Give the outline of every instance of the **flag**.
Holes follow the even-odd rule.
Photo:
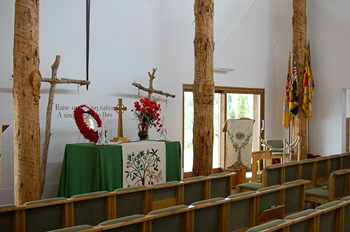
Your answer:
[[[285,128],[289,128],[290,124],[290,115],[289,106],[290,96],[289,91],[290,87],[291,69],[291,56],[289,53],[288,67],[287,80],[285,88],[284,106],[283,109],[283,125]]]
[[[289,86],[291,87],[290,90],[289,94],[290,94],[289,108],[291,115],[295,117],[296,116],[298,115],[299,100],[298,97],[298,83],[297,72],[298,72],[295,60],[293,63],[293,71],[292,84]]]
[[[305,59],[305,65],[303,85],[304,90],[303,91],[303,103],[302,108],[304,111],[305,116],[309,118],[310,117],[312,116],[312,103],[313,93],[315,88],[314,81],[314,77],[311,68],[311,62],[310,47],[310,43],[308,43],[308,52]]]

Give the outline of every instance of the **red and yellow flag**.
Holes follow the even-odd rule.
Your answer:
[[[306,117],[310,118],[312,115],[312,103],[313,93],[315,89],[314,78],[311,67],[311,63],[310,46],[310,41],[308,44],[308,52],[305,59],[305,66],[303,84],[303,101],[302,108]]]
[[[291,55],[289,54],[288,66],[287,81],[286,79],[285,92],[284,102],[283,111],[283,125],[285,128],[289,128],[290,124],[290,113],[289,109],[290,93],[289,94],[290,88],[291,70]]]
[[[295,60],[293,63],[293,74],[291,82],[289,95],[290,97],[289,106],[289,110],[292,116],[294,116],[294,117],[298,115],[299,102],[298,91],[298,79],[297,75],[298,71],[297,66]],[[293,59],[293,56],[292,57]]]

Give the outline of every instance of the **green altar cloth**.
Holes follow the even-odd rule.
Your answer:
[[[65,152],[62,165],[58,196],[63,197],[70,197],[77,194],[99,191],[112,191],[118,188],[122,188],[123,179],[122,160],[122,145],[116,145],[99,146],[89,143],[83,143],[81,144],[67,144],[65,148]],[[181,149],[179,141],[166,141],[166,181],[181,180]]]

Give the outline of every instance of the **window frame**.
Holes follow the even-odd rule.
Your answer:
[[[223,127],[227,119],[227,94],[251,94],[260,96],[260,123],[265,121],[264,114],[265,116],[265,89],[261,88],[234,87],[220,86],[215,86],[214,92],[222,94],[220,100],[221,104],[221,108],[220,121],[220,125]],[[183,176],[184,178],[192,176],[192,172],[184,172],[184,146],[185,140],[184,142],[185,135],[184,137],[185,129],[184,131],[185,117],[184,111],[185,101],[185,92],[193,92],[193,84],[183,84],[182,99],[182,145],[183,143],[182,150],[182,162]],[[225,171],[223,170],[226,153],[225,145],[226,147],[226,133],[221,131],[220,140],[220,168],[213,168],[212,171],[214,173]],[[265,130],[263,124],[260,133],[260,138],[264,139]]]

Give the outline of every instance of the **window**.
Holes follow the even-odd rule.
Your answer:
[[[263,133],[263,127],[264,105],[264,89],[235,88],[225,87],[215,87],[214,100],[214,122],[213,161],[213,169],[219,169],[224,167],[225,147],[226,135],[221,131],[227,119],[251,118],[255,120],[253,130],[253,150],[260,150],[260,145],[259,138],[264,138]],[[193,98],[192,85],[183,85],[183,152],[184,172],[187,173],[192,171],[193,159],[193,147],[192,143],[193,135],[193,121],[194,117],[193,112]]]

